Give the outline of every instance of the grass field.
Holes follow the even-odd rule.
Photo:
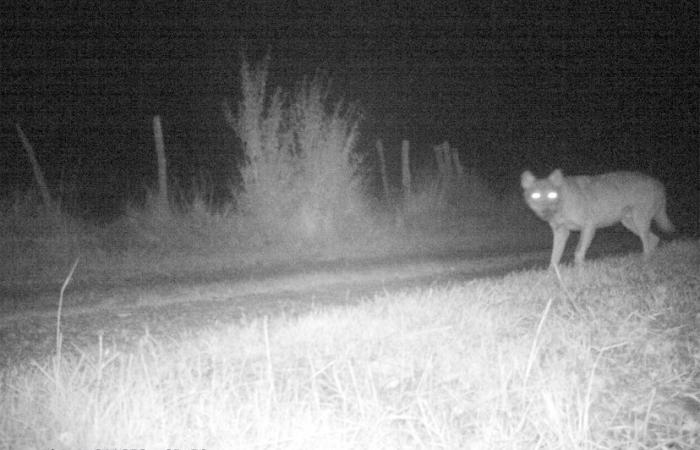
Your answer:
[[[560,282],[553,272],[529,271],[496,278],[375,296],[355,306],[326,307],[298,317],[277,316],[204,329],[184,336],[157,339],[145,333],[134,351],[122,352],[101,341],[79,349],[64,341],[61,354],[2,370],[0,398],[0,449],[140,448],[147,449],[186,448],[226,449],[235,448],[361,449],[370,448],[521,449],[687,449],[700,447],[700,241],[686,241],[667,244],[646,264],[637,255],[596,260],[581,268],[563,268]]]

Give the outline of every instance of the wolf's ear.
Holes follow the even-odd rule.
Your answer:
[[[556,169],[550,174],[548,178],[551,183],[556,186],[561,186],[564,182],[564,177],[561,170],[560,169]]]
[[[534,175],[528,170],[527,170],[521,174],[521,186],[523,189],[527,189],[531,187],[534,183],[535,179]]]

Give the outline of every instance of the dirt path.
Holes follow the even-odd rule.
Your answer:
[[[70,286],[65,293],[61,324],[65,348],[88,348],[94,346],[101,336],[106,346],[126,349],[147,334],[159,338],[170,338],[200,330],[265,316],[301,314],[318,307],[359,303],[377,294],[422,286],[439,286],[483,277],[500,276],[513,271],[547,266],[549,249],[513,254],[501,254],[471,259],[460,253],[430,257],[407,258],[286,268],[258,273],[193,274],[187,278],[153,280],[104,286]],[[58,301],[58,286],[38,292],[25,291],[21,309],[4,310],[0,318],[0,367],[53,354],[55,350],[56,308]],[[599,255],[628,251],[632,241],[620,246],[600,245]]]
[[[442,285],[481,277],[502,275],[508,272],[545,265],[548,252],[539,251],[516,256],[501,256],[469,260],[460,259],[459,255],[404,263],[368,264],[364,266],[317,268],[267,276],[253,276],[243,279],[190,280],[134,286],[113,286],[66,290],[61,322],[65,346],[89,347],[97,343],[100,334],[106,344],[121,347],[132,345],[147,333],[155,337],[169,337],[268,315],[297,315],[322,306],[352,304],[369,299],[378,293],[430,285]],[[23,360],[50,355],[55,351],[56,309],[44,307],[38,310],[6,311],[0,319],[0,366]],[[58,303],[58,292],[53,292],[54,304]]]

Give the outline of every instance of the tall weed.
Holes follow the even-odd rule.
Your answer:
[[[351,216],[362,216],[361,179],[359,160],[355,151],[360,117],[357,107],[338,100],[333,103],[330,99],[330,83],[321,75],[301,81],[290,96],[280,89],[268,90],[269,56],[253,67],[244,59],[241,69],[241,81],[242,99],[238,106],[237,116],[228,119],[244,146],[245,161],[241,167],[243,191],[240,201],[243,211],[254,216],[271,240],[296,240],[300,238],[330,238],[338,235],[342,226],[350,222]]]

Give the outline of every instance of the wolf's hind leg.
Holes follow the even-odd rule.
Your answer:
[[[621,222],[623,226],[636,235],[642,238],[642,234],[640,229],[637,226],[634,215],[634,209],[630,206],[628,206],[623,209],[622,214]]]
[[[630,207],[626,207],[623,211],[621,223],[629,230],[638,236],[642,242],[644,255],[645,259],[648,259],[659,243],[659,238],[650,230],[651,224],[651,217],[643,211],[637,208]]]

